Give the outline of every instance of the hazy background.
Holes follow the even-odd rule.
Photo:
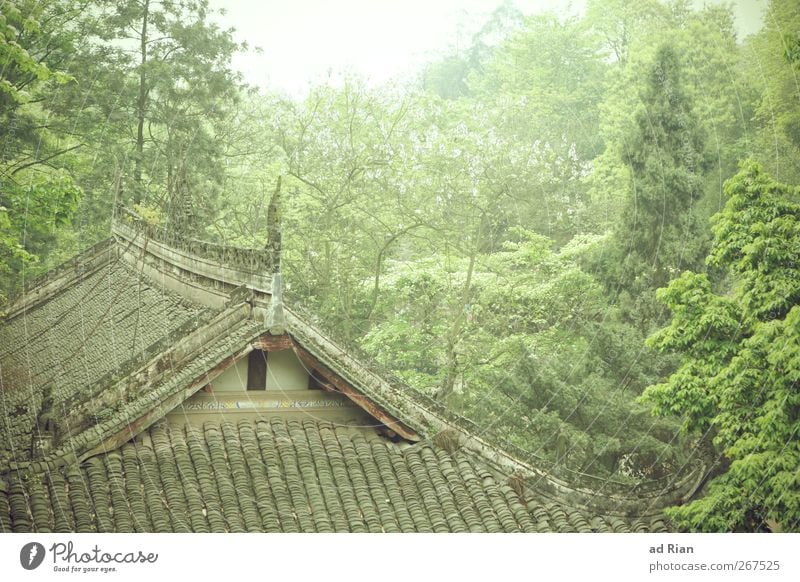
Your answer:
[[[402,2],[381,0],[296,0],[289,2],[254,0],[212,0],[211,6],[227,11],[219,22],[236,28],[235,38],[248,42],[249,50],[234,57],[232,65],[243,73],[248,83],[283,91],[297,97],[304,96],[312,84],[346,71],[359,74],[373,84],[410,74],[439,53],[460,43],[467,45],[471,36],[503,2],[498,0],[407,0]],[[526,15],[554,11],[564,16],[581,15],[585,7],[585,0],[508,0]],[[740,39],[759,30],[767,0],[734,0],[733,5]],[[695,0],[691,5],[698,7],[728,2]]]

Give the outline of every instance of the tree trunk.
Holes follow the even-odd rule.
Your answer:
[[[140,49],[140,60],[139,93],[137,105],[137,128],[136,147],[134,163],[134,203],[138,204],[141,203],[143,190],[142,185],[142,172],[143,156],[144,134],[145,113],[147,94],[145,67],[147,60],[147,34],[149,14],[149,0],[144,0],[142,22],[142,27]]]
[[[471,253],[465,282],[460,303],[460,309],[446,338],[447,346],[447,353],[446,374],[442,385],[435,395],[436,399],[442,402],[446,401],[454,389],[456,380],[459,373],[457,355],[460,334],[466,319],[466,310],[470,304],[472,289],[472,279],[477,256],[481,245],[485,215],[482,215],[478,227],[477,235]]]

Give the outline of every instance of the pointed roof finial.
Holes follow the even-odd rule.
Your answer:
[[[281,205],[280,201],[281,195],[281,178],[280,174],[278,177],[276,188],[272,196],[268,209],[267,222],[268,236],[267,247],[270,251],[272,263],[272,274],[280,273],[281,253]]]
[[[271,254],[272,272],[272,286],[270,304],[266,321],[266,328],[272,335],[280,335],[284,333],[286,328],[285,315],[283,305],[283,279],[281,271],[281,209],[280,205],[281,187],[281,177],[279,175],[276,188],[269,205],[267,218],[268,224],[268,239],[267,246]]]

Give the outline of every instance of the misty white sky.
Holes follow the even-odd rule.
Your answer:
[[[222,25],[235,27],[237,39],[246,41],[252,48],[245,54],[237,55],[233,65],[243,73],[248,83],[280,90],[298,97],[305,94],[309,86],[325,79],[331,71],[334,75],[347,71],[359,74],[376,84],[407,74],[449,47],[466,42],[502,0],[210,0],[213,7],[226,9],[227,14],[219,19]],[[767,0],[734,0],[739,33],[749,34],[758,29]],[[523,13],[530,14],[552,10],[568,14],[580,14],[586,0],[513,0]],[[260,55],[251,49],[257,46],[264,50]],[[709,3],[721,3],[723,0],[705,0]],[[695,4],[702,5],[704,0],[695,0]]]

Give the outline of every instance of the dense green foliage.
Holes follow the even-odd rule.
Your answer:
[[[797,529],[797,278],[796,192],[772,182],[800,183],[799,9],[792,0],[771,0],[761,32],[738,39],[729,7],[694,8],[685,0],[589,0],[584,17],[524,16],[506,1],[466,43],[427,63],[405,86],[372,86],[353,75],[312,86],[303,99],[247,88],[230,64],[240,45],[234,31],[219,29],[207,0],[0,1],[0,293],[6,294],[25,280],[107,236],[114,204],[125,202],[179,232],[232,245],[264,246],[268,200],[280,176],[283,184],[283,264],[291,298],[316,312],[325,324],[410,383],[499,436],[570,469],[633,482],[666,474],[682,463],[689,448],[708,432],[731,466],[709,487],[707,497],[674,513],[688,529]],[[765,169],[749,164],[736,176],[739,161],[752,158]]]
[[[58,116],[58,112],[49,107],[46,96],[75,80],[58,68],[61,64],[58,59],[64,46],[60,39],[49,39],[40,21],[43,17],[40,2],[1,2],[0,5],[0,145],[0,306],[14,281],[13,275],[19,274],[53,243],[55,229],[65,224],[75,210],[82,190],[69,172],[51,160],[66,156],[81,146],[70,137],[54,132],[46,121]],[[64,14],[59,11],[48,17],[57,23],[63,22]],[[55,56],[52,61],[44,62],[41,56],[46,50]]]
[[[673,515],[689,529],[707,531],[750,530],[768,524],[791,532],[800,529],[800,395],[800,270],[797,263],[800,252],[800,190],[773,182],[756,163],[750,162],[726,185],[727,204],[714,219],[714,243],[708,262],[726,271],[734,283],[730,292],[724,295],[715,293],[707,276],[686,272],[658,294],[674,314],[671,324],[651,337],[649,342],[658,349],[679,351],[683,356],[679,369],[665,382],[648,388],[642,397],[659,413],[683,415],[685,430],[711,431],[731,465],[725,473],[713,481],[705,498],[674,510]]]
[[[705,148],[705,137],[685,88],[678,56],[671,46],[665,45],[659,49],[649,70],[640,105],[635,114],[636,125],[625,139],[622,154],[630,174],[631,190],[629,199],[624,202],[604,268],[607,285],[619,287],[627,315],[641,324],[658,320],[658,311],[652,307],[653,290],[664,285],[682,268],[696,266],[704,240],[703,231],[696,212],[697,203],[702,194],[709,163]]]

